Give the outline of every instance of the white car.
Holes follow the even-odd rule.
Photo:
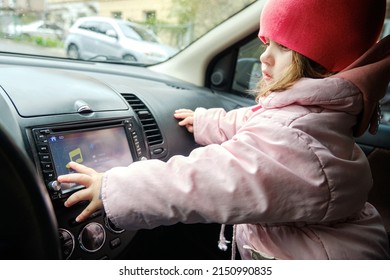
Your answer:
[[[16,34],[23,36],[32,37],[36,37],[49,38],[58,40],[62,40],[63,39],[64,31],[61,27],[54,23],[42,21],[43,20],[39,20],[25,25],[19,25],[15,27]]]
[[[160,40],[153,32],[142,25],[123,20],[104,17],[85,17],[77,20],[70,29],[66,38],[64,46],[68,57],[75,59],[94,60],[121,61],[145,63],[149,64],[164,61],[175,54],[178,51],[174,48],[164,44]]]

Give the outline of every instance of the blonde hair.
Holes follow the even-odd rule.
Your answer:
[[[256,100],[258,101],[259,98],[267,96],[272,92],[276,92],[285,90],[292,86],[296,81],[304,77],[317,79],[320,78],[324,78],[335,74],[334,72],[330,72],[320,65],[312,60],[292,50],[292,62],[290,66],[286,69],[284,73],[280,79],[271,84],[266,84],[262,78],[257,84],[256,89]]]

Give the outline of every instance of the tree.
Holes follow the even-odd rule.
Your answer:
[[[184,25],[193,26],[192,39],[196,39],[215,26],[223,21],[242,8],[256,1],[254,0],[195,0],[173,0],[173,7],[175,7],[171,14],[178,19],[178,23]],[[218,10],[218,14],[214,12]]]

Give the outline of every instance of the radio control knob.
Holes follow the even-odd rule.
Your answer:
[[[48,183],[48,186],[50,190],[55,191],[56,191],[56,192],[61,190],[61,184],[57,182],[59,181],[54,180],[56,181],[52,181]]]
[[[62,251],[62,255],[63,259],[69,259],[73,252],[75,247],[75,240],[73,234],[67,230],[63,228],[60,228],[59,231],[59,235],[60,243]]]
[[[78,239],[81,248],[86,251],[89,252],[95,252],[101,249],[103,246],[105,242],[106,238],[106,233],[102,225],[98,223],[94,222],[88,224],[82,229]]]

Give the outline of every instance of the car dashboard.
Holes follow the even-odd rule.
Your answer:
[[[21,57],[10,60],[5,56],[1,60],[0,91],[1,125],[11,136],[16,145],[31,159],[41,182],[45,187],[53,207],[57,221],[62,255],[62,259],[116,259],[132,241],[136,233],[117,228],[111,224],[102,211],[94,213],[86,222],[78,223],[74,219],[88,202],[84,202],[69,208],[63,206],[64,201],[75,191],[84,187],[70,184],[60,184],[55,180],[59,175],[72,172],[66,165],[72,160],[94,168],[100,172],[119,165],[126,166],[135,161],[157,159],[165,161],[175,154],[187,155],[197,146],[191,134],[177,124],[173,116],[173,111],[180,108],[213,107],[223,107],[231,109],[242,105],[206,88],[200,87],[154,72],[143,67],[101,64],[47,59],[43,61],[33,57]]]

